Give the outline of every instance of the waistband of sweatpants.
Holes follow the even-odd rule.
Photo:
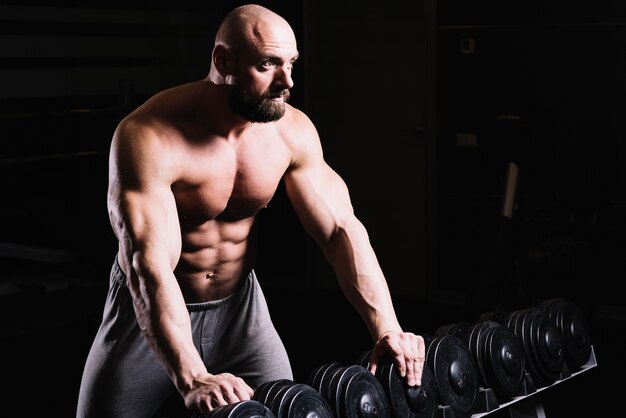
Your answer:
[[[188,311],[193,312],[209,310],[214,309],[227,303],[234,299],[238,299],[249,289],[256,277],[254,270],[251,270],[247,277],[242,282],[236,291],[229,295],[221,299],[196,303],[186,303]],[[119,264],[117,257],[115,259],[110,276],[121,286],[126,287],[126,277]]]

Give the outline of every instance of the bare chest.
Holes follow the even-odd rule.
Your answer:
[[[290,161],[288,150],[282,143],[265,140],[255,143],[250,143],[236,147],[229,144],[219,144],[206,149],[190,151],[184,160],[188,161],[182,168],[181,178],[172,187],[180,217],[194,223],[219,218],[226,220],[234,220],[247,218],[253,216],[271,200]]]

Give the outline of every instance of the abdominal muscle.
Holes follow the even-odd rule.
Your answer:
[[[216,219],[205,222],[197,226],[181,221],[182,243],[182,249],[179,261],[174,271],[186,302],[191,303],[198,303],[221,299],[228,296],[237,290],[242,281],[251,271],[254,261],[256,249],[256,242],[254,230],[254,217],[233,221],[221,221]]]

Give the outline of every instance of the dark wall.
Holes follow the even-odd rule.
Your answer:
[[[426,173],[425,156],[426,140],[423,133],[426,116],[426,35],[424,2],[388,2],[383,6],[376,1],[319,2],[307,2],[308,37],[304,56],[307,64],[307,111],[319,130],[327,161],[344,179],[348,185],[356,214],[366,227],[392,292],[396,297],[417,300],[425,297],[427,283],[425,265],[425,213]],[[326,288],[333,288],[328,267],[315,248],[310,247],[312,279]]]
[[[621,302],[614,297],[616,278],[623,275],[625,246],[623,238],[626,180],[624,173],[626,126],[623,119],[626,63],[621,53],[626,43],[626,10],[622,1],[587,2],[576,4],[563,1],[476,2],[438,1],[437,52],[437,185],[439,254],[437,279],[440,288],[463,297],[473,292],[475,284],[489,276],[498,280],[511,279],[526,298],[541,298],[561,292],[596,304],[602,301]],[[505,244],[500,216],[505,192],[506,166],[511,161],[520,169],[516,190],[517,204],[509,243]],[[514,253],[507,266],[495,266],[493,258],[507,245]],[[594,285],[592,290],[586,285],[591,277]]]
[[[116,248],[110,228],[106,208],[108,149],[113,130],[121,118],[155,92],[173,85],[204,77],[208,68],[212,32],[222,13],[221,4],[212,2],[90,2],[88,7],[73,1],[45,2],[34,1],[3,1],[0,31],[0,92],[0,123],[3,140],[0,145],[0,183],[3,197],[0,206],[0,240],[13,259],[52,261],[57,266],[80,265],[106,274]]]

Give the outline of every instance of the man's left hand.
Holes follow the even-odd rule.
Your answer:
[[[370,356],[370,361],[369,370],[373,373],[375,373],[379,363],[385,354],[389,355],[394,363],[401,377],[406,377],[408,386],[420,386],[422,373],[425,361],[425,343],[423,337],[410,332],[394,331],[389,331],[382,334],[376,342]]]

